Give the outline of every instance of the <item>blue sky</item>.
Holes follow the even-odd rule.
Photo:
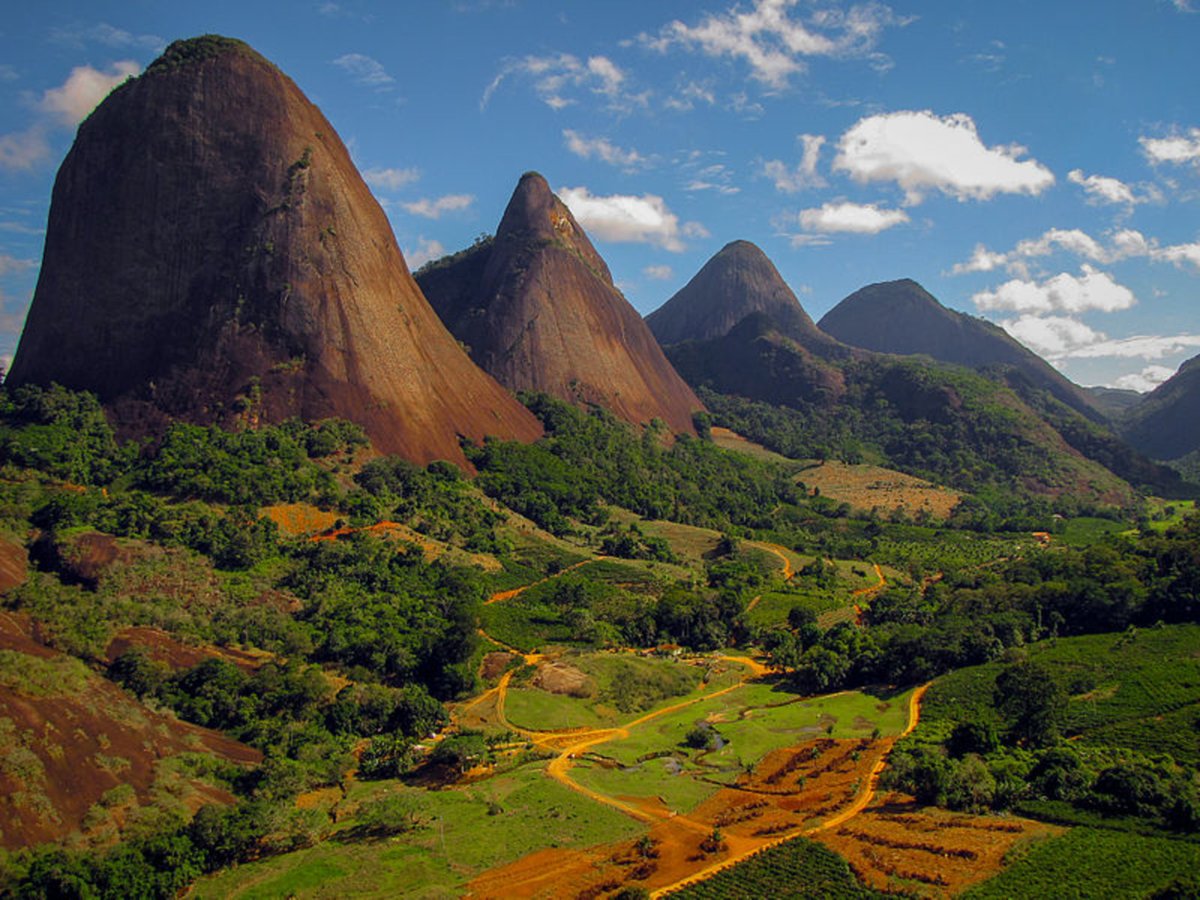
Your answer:
[[[949,306],[999,322],[1078,382],[1150,388],[1200,350],[1200,56],[1200,4],[1181,0],[836,3],[778,0],[549,2],[442,0],[400,3],[324,2],[56,2],[48,0],[0,15],[0,357],[12,354],[36,280],[53,177],[79,122],[112,85],[148,64],[171,39],[212,32],[243,38],[286,71],[333,122],[388,214],[410,265],[460,248],[495,227],[521,172],[540,170],[588,230],[626,296],[644,314],[665,301],[729,240],[748,239],[763,247],[815,319],[863,284],[912,276]]]

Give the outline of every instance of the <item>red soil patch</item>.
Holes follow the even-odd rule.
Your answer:
[[[505,651],[494,651],[485,655],[481,663],[480,676],[484,681],[491,681],[501,676],[516,655]]]
[[[485,873],[469,885],[473,897],[599,897],[629,885],[652,891],[670,887],[725,859],[738,858],[787,836],[803,833],[851,803],[868,782],[871,770],[890,746],[892,741],[854,741],[825,739],[770,753],[749,776],[744,776],[733,786],[719,790],[688,815],[676,815],[655,798],[619,798],[650,823],[648,833],[652,849],[635,839],[581,850],[544,850]],[[722,848],[704,847],[714,829],[721,830]]]
[[[128,650],[135,648],[143,650],[150,659],[163,663],[173,669],[189,668],[211,658],[220,658],[232,663],[247,672],[252,672],[270,659],[269,654],[255,653],[211,645],[191,645],[183,643],[165,631],[153,627],[134,626],[121,629],[112,639],[105,650],[106,661],[110,663]]]
[[[1005,856],[1017,841],[1060,833],[1063,829],[1015,816],[978,816],[919,806],[910,797],[896,794],[880,797],[877,803],[843,826],[816,834],[814,838],[847,859],[860,879],[873,888],[884,890],[906,887],[910,891],[914,882],[923,886],[923,891],[951,896],[1000,872]]]
[[[275,523],[281,534],[292,537],[312,535],[332,529],[339,518],[337,513],[321,510],[309,504],[296,503],[270,505],[262,509],[263,515]]]
[[[0,593],[24,583],[28,574],[28,557],[24,547],[14,542],[0,539]]]
[[[150,802],[154,787],[167,781],[180,784],[185,804],[194,809],[207,802],[233,802],[229,794],[179,775],[172,776],[160,763],[181,753],[209,752],[246,765],[261,762],[260,752],[211,730],[182,723],[145,707],[115,685],[36,642],[24,629],[30,623],[8,613],[0,618],[3,648],[31,658],[28,663],[9,657],[9,677],[0,687],[0,754],[6,763],[0,767],[0,846],[15,848],[62,839],[82,828],[85,817],[106,792],[122,784],[132,787],[140,803]],[[61,664],[67,677],[59,694],[53,684],[30,687],[22,678],[22,671]],[[120,820],[115,811],[108,821]]]

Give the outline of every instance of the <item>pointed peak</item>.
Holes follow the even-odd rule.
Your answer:
[[[529,171],[521,176],[502,218],[496,233],[497,245],[513,242],[521,246],[544,243],[559,245],[576,255],[605,282],[611,286],[612,280],[607,266],[565,204],[552,192],[546,179],[539,172]]]
[[[646,318],[659,341],[665,345],[691,340],[707,340],[725,335],[752,312],[764,313],[781,332],[795,338],[818,335],[816,328],[796,297],[765,253],[752,242],[737,240],[728,244],[712,257],[688,283],[661,307]]]

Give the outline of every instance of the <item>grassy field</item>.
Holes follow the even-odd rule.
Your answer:
[[[636,822],[616,811],[595,803],[546,777],[542,765],[531,765],[472,786],[430,792],[389,782],[355,784],[343,804],[348,810],[390,794],[411,795],[419,810],[420,827],[411,833],[388,839],[344,841],[334,838],[312,848],[240,866],[199,882],[191,896],[201,898],[351,897],[356,896],[425,897],[460,897],[464,885],[476,874],[544,847],[582,847],[632,836],[640,830]],[[338,822],[338,832],[348,832],[356,826],[353,814]]]
[[[846,503],[854,510],[860,512],[875,512],[885,519],[897,511],[908,517],[925,516],[933,520],[945,520],[961,499],[961,495],[951,490],[894,470],[866,464],[851,465],[836,461],[827,460],[819,464],[806,466],[799,474],[799,479],[811,493],[815,488],[824,496],[839,503]]]
[[[723,427],[712,427],[711,432],[711,437],[714,444],[724,449],[738,452],[756,459],[763,461],[795,466],[796,462],[788,458]]]
[[[1176,879],[1193,878],[1200,869],[1200,847],[1184,842],[1104,830],[1077,828],[1060,837],[1037,843],[1011,855],[1010,865],[1002,874],[963,894],[971,900],[1060,897],[1067,898],[1140,898],[1150,896],[1172,884]],[[1191,889],[1171,896],[1194,896],[1195,881]]]
[[[899,733],[906,721],[907,694],[882,698],[855,691],[802,700],[764,683],[751,683],[730,692],[663,715],[634,729],[628,738],[604,744],[600,752],[627,766],[650,754],[683,750],[686,734],[701,721],[711,723],[726,743],[722,748],[707,754],[704,760],[708,767],[729,768],[751,764],[775,749],[826,735],[836,738],[869,738],[878,727],[881,735]]]
[[[1061,535],[1055,535],[1055,539],[1072,547],[1083,547],[1102,542],[1112,536],[1128,530],[1128,523],[1118,522],[1107,519],[1091,517],[1078,517],[1067,520]]]
[[[1149,754],[1168,753],[1181,762],[1199,763],[1200,755],[1194,724],[1200,712],[1200,625],[1179,625],[1135,631],[1132,635],[1104,634],[1044,641],[1029,648],[1029,657],[1045,664],[1072,696],[1064,732],[1084,745],[1129,747]],[[938,680],[926,696],[918,735],[941,740],[960,719],[993,717],[992,696],[995,678],[1003,666],[998,662],[959,670]]]

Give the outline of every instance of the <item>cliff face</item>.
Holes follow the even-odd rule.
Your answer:
[[[642,424],[659,417],[675,432],[693,433],[692,413],[702,408],[700,402],[671,366],[644,322],[613,284],[608,268],[566,206],[554,195],[541,175],[529,172],[520,180],[493,239],[419,272],[419,284],[454,335],[468,346],[474,360],[509,389],[542,391],[571,402],[603,406],[627,421]]]
[[[59,384],[95,391],[126,432],[148,431],[171,417],[203,422],[260,421],[338,416],[362,423],[378,449],[423,463],[439,457],[463,462],[459,437],[533,439],[541,432],[536,420],[499,385],[474,365],[434,314],[410,275],[385,216],[362,180],[332,126],[283,73],[241,42],[212,36],[174,43],[142,76],[120,87],[84,122],[55,182],[42,271],[9,381]]]

